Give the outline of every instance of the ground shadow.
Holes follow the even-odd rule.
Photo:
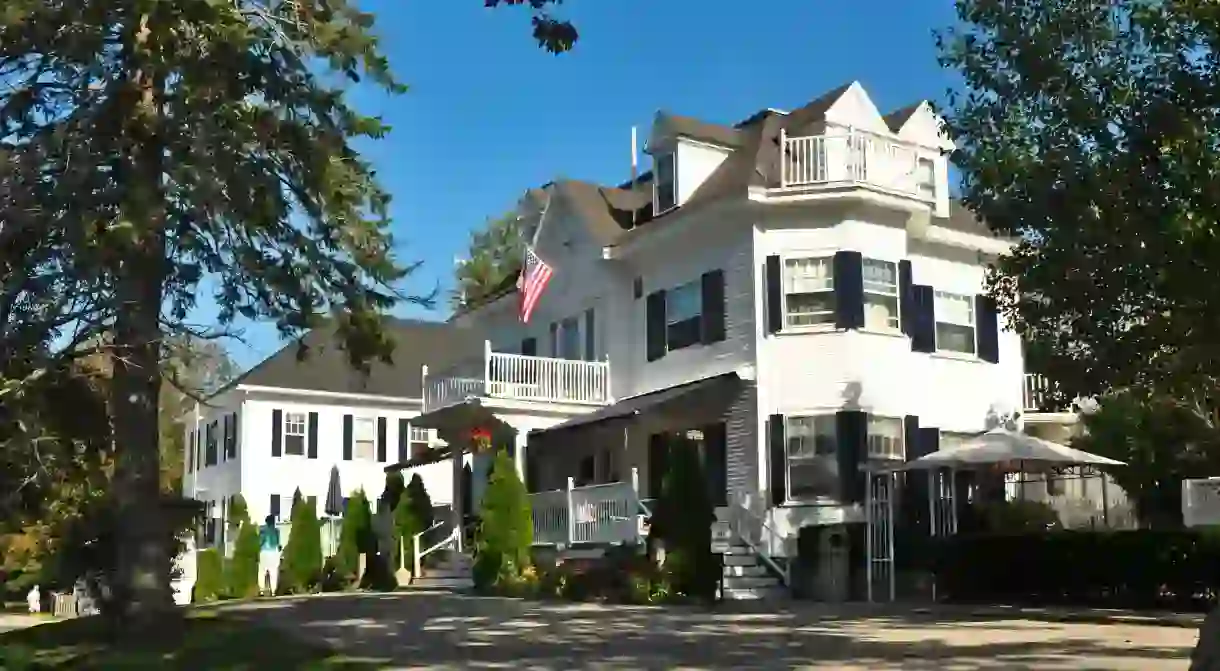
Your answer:
[[[232,616],[268,622],[310,640],[325,642],[367,660],[378,660],[387,667],[408,665],[413,668],[664,669],[677,667],[715,669],[895,669],[953,671],[992,669],[1138,669],[1142,671],[1182,668],[1194,643],[1193,632],[1183,628],[1038,622],[998,615],[973,619],[926,613],[898,613],[864,609],[792,608],[755,612],[733,609],[712,610],[527,602],[509,599],[422,593],[342,596],[259,602],[225,608]]]

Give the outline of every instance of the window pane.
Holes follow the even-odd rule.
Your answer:
[[[899,311],[898,298],[894,296],[885,296],[866,293],[864,297],[865,327],[869,329],[884,330],[895,330],[899,328]]]
[[[656,178],[658,183],[667,182],[672,182],[674,177],[675,161],[675,156],[671,153],[667,153],[656,157]]]
[[[973,326],[975,322],[973,312],[973,297],[945,292],[937,291],[934,295],[934,313],[937,321],[967,326]]]
[[[787,294],[787,324],[791,326],[801,326],[830,323],[835,322],[835,297],[833,292]]]
[[[562,320],[561,327],[561,333],[560,358],[571,360],[575,360],[580,358],[580,335],[578,323],[575,318],[571,318]]]
[[[701,314],[701,283],[691,282],[675,288],[666,293],[666,311],[667,323],[674,323],[697,317]]]
[[[786,293],[798,293],[828,291],[833,289],[833,266],[829,258],[794,258],[785,260],[784,288]]]
[[[413,442],[430,442],[431,438],[431,430],[426,428],[421,427],[411,426],[410,429],[410,440]]]
[[[701,338],[700,319],[696,317],[679,322],[668,324],[666,338],[667,350],[672,351],[688,347],[700,342]]]
[[[863,259],[863,277],[864,291],[897,296],[897,265],[891,262],[872,259]]]
[[[905,454],[903,443],[904,428],[902,419],[870,416],[868,420],[868,458],[885,459],[903,459]]]
[[[291,455],[303,455],[305,441],[303,435],[296,435],[286,434],[284,437],[284,453]]]
[[[837,497],[839,490],[836,452],[835,415],[822,415],[803,417],[789,417],[787,421],[788,481],[788,497],[795,500],[823,497]]]
[[[936,345],[938,350],[971,354],[976,354],[975,341],[975,331],[973,327],[937,322],[936,327]]]

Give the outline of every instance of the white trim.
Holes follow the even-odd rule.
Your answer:
[[[379,401],[386,401],[405,404],[423,404],[423,398],[402,397],[372,394],[364,394],[318,390],[239,384],[234,389],[248,392],[274,394],[354,400]]]

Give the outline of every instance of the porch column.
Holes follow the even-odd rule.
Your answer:
[[[463,516],[462,503],[464,499],[464,494],[462,490],[463,450],[454,445],[452,460],[453,464],[452,473],[452,500],[451,509],[454,528],[459,530],[457,537],[457,550],[461,553],[463,536],[462,530]]]
[[[528,441],[528,433],[522,430],[518,430],[515,436],[514,462],[520,480],[524,483],[526,478],[525,463],[525,453]]]

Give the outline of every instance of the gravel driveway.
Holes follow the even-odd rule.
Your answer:
[[[977,615],[959,611],[919,614],[893,609],[793,605],[772,612],[708,611],[686,609],[533,602],[446,594],[415,593],[387,595],[350,595],[262,601],[225,608],[313,639],[322,639],[356,657],[383,662],[387,668],[436,669],[769,669],[957,671],[992,669],[1185,671],[1198,633],[1192,628],[1128,622],[1101,624],[1069,623],[1012,614]]]

